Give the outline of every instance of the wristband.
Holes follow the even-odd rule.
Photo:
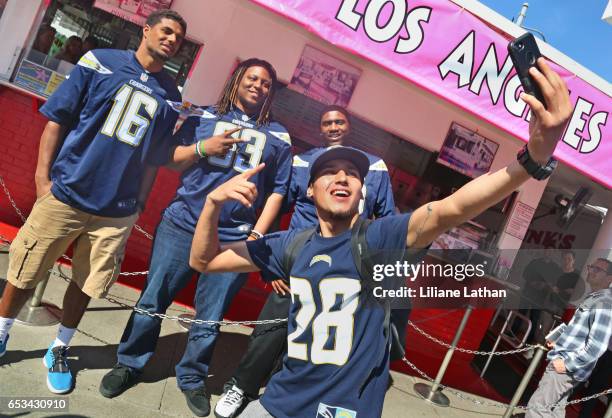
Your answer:
[[[249,235],[252,237],[256,238],[254,239],[259,239],[263,238],[264,235],[257,231],[253,229],[252,229]]]
[[[204,140],[200,140],[196,145],[197,150],[198,148],[198,155],[201,157],[199,158],[204,158],[207,156],[203,146]]]

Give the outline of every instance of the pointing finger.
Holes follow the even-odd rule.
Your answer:
[[[260,172],[264,169],[265,165],[265,163],[262,163],[257,166],[257,167],[249,169],[242,173],[242,176],[247,179]]]

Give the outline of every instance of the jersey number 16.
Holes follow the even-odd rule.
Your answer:
[[[115,137],[120,141],[128,144],[134,147],[138,147],[150,124],[150,120],[140,115],[139,112],[142,107],[149,116],[153,118],[158,106],[157,100],[140,90],[135,90],[130,86],[126,84],[120,88],[114,98],[112,107],[104,123],[100,132],[110,137]]]

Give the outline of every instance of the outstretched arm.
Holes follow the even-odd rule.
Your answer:
[[[219,242],[218,231],[218,225],[220,212],[224,203],[229,200],[236,200],[246,206],[251,206],[257,195],[256,186],[247,179],[262,170],[266,164],[261,164],[257,167],[246,171],[234,177],[208,194],[201,214],[197,223],[190,254],[190,266],[199,272],[251,272],[260,270],[253,262],[248,252],[245,241],[237,242],[222,247]]]
[[[415,210],[410,219],[407,236],[407,247],[422,248],[427,246],[440,234],[471,219],[507,196],[531,177],[518,162],[515,160],[506,167],[496,172],[485,174],[469,182],[453,194],[442,200],[431,202]],[[547,104],[547,108],[533,96],[522,93],[521,98],[531,106],[532,115],[529,128],[530,137],[528,145],[529,155],[542,166],[547,163],[564,131],[567,122],[572,112],[572,107],[566,85],[560,77],[546,63],[541,57],[538,61],[539,70],[534,67],[530,69],[530,73],[536,80],[542,90]]]

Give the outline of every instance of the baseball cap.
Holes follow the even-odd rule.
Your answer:
[[[368,157],[361,151],[355,148],[338,145],[326,148],[317,154],[310,167],[309,185],[313,181],[316,174],[321,168],[326,163],[333,160],[345,160],[349,161],[355,165],[360,172],[362,183],[369,170],[369,165],[370,165]]]

